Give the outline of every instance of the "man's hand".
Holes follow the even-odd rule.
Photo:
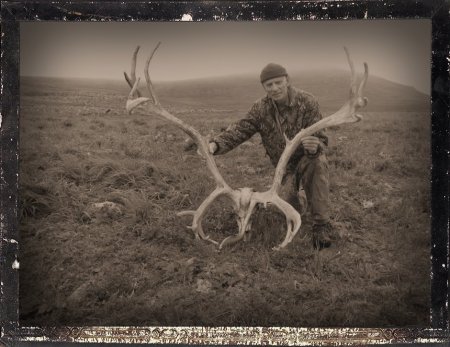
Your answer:
[[[209,143],[208,144],[209,153],[213,155],[218,148],[218,145],[214,142],[211,142]],[[197,153],[200,157],[201,156],[204,160],[205,158],[201,151],[197,148]]]
[[[214,142],[210,142],[209,145],[209,151],[212,155],[213,154],[217,151],[218,147],[218,145]]]
[[[318,138],[314,136],[308,136],[303,139],[302,139],[301,143],[303,147],[308,154],[312,155],[316,154],[318,150],[321,143],[319,139],[320,138]]]
[[[184,145],[184,151],[188,151],[197,150],[197,152],[200,156],[201,155],[199,151],[198,150],[196,143],[190,138],[189,138],[185,140]],[[217,151],[218,147],[218,145],[214,142],[209,142],[208,144],[208,148],[210,153],[213,154]]]

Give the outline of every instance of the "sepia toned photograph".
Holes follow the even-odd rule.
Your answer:
[[[392,327],[429,326],[430,312],[430,216],[431,118],[430,114],[431,20],[191,22],[188,14],[179,22],[20,22],[20,139],[19,144],[20,324],[24,326],[192,326],[227,327]]]

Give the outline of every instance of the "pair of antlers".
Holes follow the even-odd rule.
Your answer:
[[[162,117],[175,124],[191,137],[197,146],[198,150],[206,161],[206,164],[216,183],[216,188],[201,204],[197,210],[193,210],[178,212],[178,216],[188,215],[193,217],[192,225],[188,227],[193,230],[196,237],[212,242],[221,248],[242,239],[251,226],[251,216],[257,204],[276,206],[286,217],[287,230],[284,241],[273,249],[278,250],[288,245],[299,230],[301,225],[301,217],[298,211],[291,205],[279,197],[281,183],[286,171],[286,166],[291,156],[299,146],[303,137],[310,136],[323,129],[341,124],[359,122],[363,117],[355,112],[367,104],[367,99],[362,95],[368,76],[368,64],[364,63],[365,73],[358,86],[354,65],[350,57],[348,50],[344,47],[351,72],[350,97],[338,111],[307,128],[303,129],[290,141],[285,135],[286,145],[277,165],[272,185],[269,190],[262,192],[257,192],[250,188],[244,188],[232,189],[225,181],[218,169],[213,156],[209,151],[208,140],[195,129],[170,113],[160,104],[156,96],[149,74],[149,65],[160,44],[159,42],[147,59],[144,71],[147,87],[150,97],[143,97],[138,89],[140,79],[136,77],[136,63],[139,45],[134,52],[132,59],[131,76],[124,72],[125,78],[131,89],[126,105],[128,113],[140,105],[147,104],[149,113]],[[238,234],[227,237],[220,244],[205,234],[202,227],[202,221],[208,208],[221,195],[228,197],[231,202],[237,217],[237,221],[239,229]]]

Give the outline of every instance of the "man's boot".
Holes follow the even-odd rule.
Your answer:
[[[337,233],[333,228],[330,222],[323,224],[317,224],[313,225],[312,233],[313,245],[314,248],[319,250],[330,247],[332,243],[338,241],[339,237]]]

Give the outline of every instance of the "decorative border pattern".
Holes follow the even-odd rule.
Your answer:
[[[359,329],[353,328],[334,329],[330,328],[292,328],[282,327],[278,328],[272,327],[267,328],[261,327],[171,327],[104,327],[100,328],[92,327],[48,327],[46,328],[23,328],[18,330],[14,337],[21,341],[43,341],[93,343],[144,343],[157,344],[244,345],[302,346],[319,345],[359,345],[397,343],[433,343],[449,341],[450,336],[447,331],[418,328]]]
[[[0,324],[2,328],[0,339],[6,345],[21,341],[85,342],[226,345],[356,345],[402,343],[427,343],[450,342],[448,309],[449,247],[449,210],[449,122],[450,6],[449,0],[409,0],[355,1],[257,1],[192,1],[116,2],[1,1],[1,11],[2,33],[1,92],[0,163]],[[333,20],[409,19],[427,18],[432,21],[432,160],[432,218],[431,222],[432,236],[431,302],[430,327],[416,328],[394,328],[384,329],[348,328],[328,329],[322,328],[264,327],[21,327],[19,323],[18,304],[18,277],[17,264],[19,251],[17,223],[18,169],[19,58],[19,25],[21,21],[139,21],[178,21],[184,14],[190,14],[194,21],[247,20]]]

